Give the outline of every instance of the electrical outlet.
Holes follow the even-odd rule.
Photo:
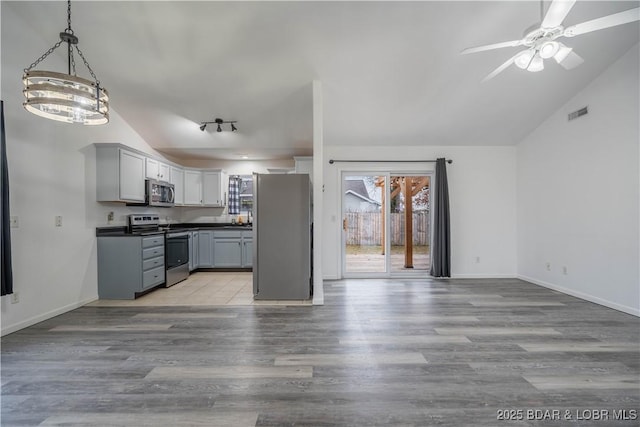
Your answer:
[[[58,227],[62,227],[62,216],[56,216],[55,219],[55,226]]]
[[[113,221],[114,219],[114,212],[112,211],[108,213],[107,218],[108,221]]]
[[[566,275],[568,274],[568,270],[566,266],[563,266],[562,269],[563,274]]]
[[[18,292],[15,292],[11,294],[11,303],[14,304],[18,303],[19,301],[19,296]]]
[[[546,269],[547,271],[551,271],[551,264],[550,262],[546,262]]]
[[[18,216],[10,216],[10,227],[13,228],[18,228],[19,226],[19,221]]]

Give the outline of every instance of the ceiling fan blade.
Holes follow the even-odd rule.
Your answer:
[[[550,6],[547,12],[541,25],[543,29],[544,28],[554,28],[561,25],[563,21],[577,0],[554,0]]]
[[[467,54],[496,49],[508,47],[513,47],[517,46],[521,44],[521,40],[514,40],[512,41],[504,42],[487,45],[477,47],[467,48],[462,51],[461,54]]]
[[[514,63],[515,59],[521,52],[520,52],[515,55],[509,59],[497,68],[483,79],[482,82],[483,83],[493,78],[510,66],[510,65]]]
[[[560,60],[556,59],[557,62],[567,70],[570,70],[579,66],[584,62],[583,58],[571,50],[564,58]]]
[[[608,28],[640,20],[640,8],[633,8],[625,11],[577,24],[566,28],[563,35],[567,37],[572,37],[590,32]]]

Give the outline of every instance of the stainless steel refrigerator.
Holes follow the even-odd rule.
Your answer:
[[[254,299],[267,300],[276,300],[309,299],[312,294],[311,233],[311,213],[310,182],[308,174],[253,174],[254,201],[253,206],[253,283]]]

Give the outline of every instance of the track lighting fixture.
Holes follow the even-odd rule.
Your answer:
[[[233,132],[237,131],[237,128],[234,124],[238,122],[236,121],[226,121],[222,119],[218,118],[217,118],[212,121],[208,121],[202,122],[201,121],[200,130],[204,132],[208,124],[217,124],[217,132],[222,132],[222,128],[221,125],[224,124],[230,124],[231,126],[231,131],[234,131]]]

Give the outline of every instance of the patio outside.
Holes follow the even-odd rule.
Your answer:
[[[430,253],[429,176],[390,176],[390,205],[387,212],[385,197],[386,176],[346,176],[344,184],[345,192],[345,214],[343,227],[345,232],[345,272],[350,273],[386,273],[386,256],[384,250],[388,239],[390,246],[389,256],[391,272],[428,271],[430,267]],[[388,236],[384,225],[389,221]],[[411,199],[411,203],[404,202]]]

